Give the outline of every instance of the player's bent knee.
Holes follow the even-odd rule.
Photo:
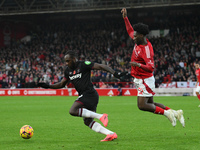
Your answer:
[[[73,116],[77,116],[78,115],[77,111],[76,111],[72,109],[70,109],[69,114]]]
[[[143,111],[146,111],[146,108],[142,105],[138,105],[138,108]]]
[[[91,125],[90,124],[93,120],[93,118],[85,118],[84,120],[84,124],[87,126]]]

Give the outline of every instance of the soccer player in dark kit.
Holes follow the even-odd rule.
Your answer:
[[[182,110],[178,110],[176,111],[171,109],[163,104],[154,102],[153,97],[155,94],[155,79],[153,75],[154,67],[154,53],[152,45],[146,37],[146,36],[149,32],[148,26],[142,23],[138,23],[132,26],[131,25],[129,21],[127,16],[127,12],[126,8],[121,9],[122,16],[123,18],[125,23],[126,29],[130,37],[134,40],[135,44],[135,45],[132,53],[130,65],[131,63],[131,74],[134,78],[134,83],[136,87],[138,92],[137,99],[137,104],[139,109],[143,111],[147,111],[156,114],[164,115],[165,116],[169,119],[173,126],[176,126],[176,119],[178,119],[182,125],[184,127],[185,127],[185,123]]]
[[[79,96],[75,101],[70,109],[69,113],[73,116],[83,117],[84,123],[85,125],[89,127],[96,132],[98,132],[107,135],[105,139],[101,140],[102,142],[105,141],[111,141],[117,138],[117,134],[116,133],[105,128],[107,126],[108,122],[108,115],[106,114],[100,114],[96,113],[97,103],[98,105],[99,96],[97,92],[94,88],[92,83],[90,79],[92,69],[101,70],[103,70],[109,72],[115,76],[115,77],[119,78],[127,74],[127,72],[117,72],[115,71],[111,68],[105,65],[91,62],[89,61],[78,61],[76,55],[75,51],[69,50],[66,54],[64,58],[67,66],[64,73],[64,78],[59,82],[55,84],[51,85],[50,85],[46,83],[38,83],[39,87],[55,89],[63,88],[69,82],[67,81],[71,81],[75,88],[78,92]],[[93,120],[94,118],[98,119],[102,122],[105,127],[104,127],[99,123]]]

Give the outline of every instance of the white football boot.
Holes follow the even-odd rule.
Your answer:
[[[183,114],[183,110],[177,110],[176,113],[177,111],[177,116],[176,117],[182,125],[184,128],[185,126],[185,120]]]
[[[173,112],[174,111],[170,109],[166,111],[169,112],[167,116],[166,116],[172,124],[172,126],[174,126],[175,128],[176,124],[176,120],[175,116]]]

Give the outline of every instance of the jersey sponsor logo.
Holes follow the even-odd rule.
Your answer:
[[[89,61],[85,61],[86,66],[87,65],[90,65],[92,63]]]
[[[77,74],[72,76],[69,76],[70,80],[75,80],[73,79],[81,78],[82,77],[82,73]]]

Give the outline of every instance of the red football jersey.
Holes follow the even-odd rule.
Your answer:
[[[195,73],[198,80],[198,83],[199,81],[200,83],[200,68],[198,69],[197,69]],[[200,85],[200,84],[199,82],[198,85],[199,87]]]
[[[147,38],[147,44],[145,45],[139,45],[135,44],[132,54],[131,58],[131,62],[135,62],[139,63],[143,65],[151,68],[152,67],[151,71],[148,72],[139,67],[131,67],[131,75],[136,78],[143,79],[148,78],[152,76],[153,76],[154,60],[154,53],[153,48],[151,44]],[[134,31],[127,17],[125,18],[124,19],[127,31],[129,35],[133,40],[134,36]]]
[[[154,67],[154,54],[153,49],[151,44],[148,40],[147,38],[147,45],[139,45],[135,44],[132,54],[131,58],[131,62],[134,62],[132,61],[145,65],[150,65],[153,69]],[[152,76],[153,76],[153,70],[152,72],[148,72],[139,67],[133,67],[132,65],[131,70],[131,74],[133,77],[143,79],[148,78]]]

